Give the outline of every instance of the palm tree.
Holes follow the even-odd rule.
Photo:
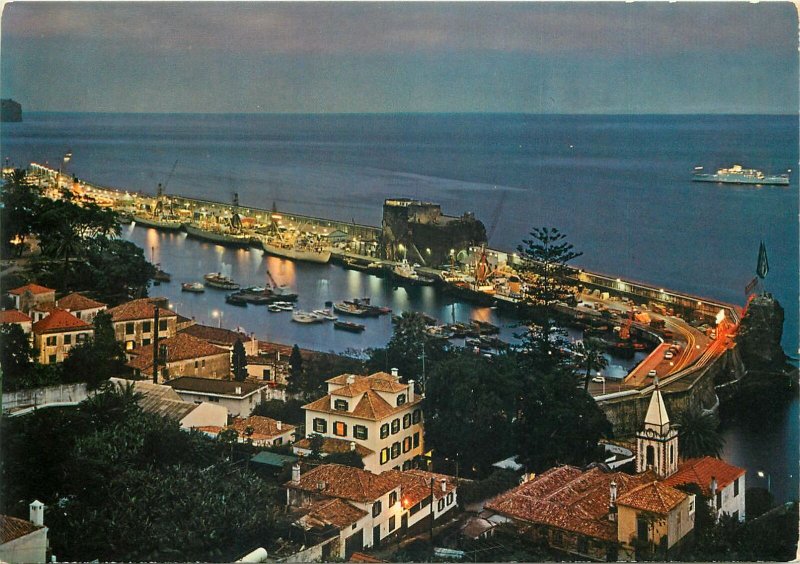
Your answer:
[[[582,342],[576,343],[574,349],[576,354],[580,356],[580,366],[585,370],[584,379],[584,390],[588,390],[588,386],[591,378],[591,370],[599,371],[608,366],[608,361],[604,354],[605,348],[601,340],[590,338],[585,338]]]
[[[718,430],[718,418],[711,412],[707,412],[696,406],[693,406],[679,413],[676,418],[676,426],[678,429],[680,450],[682,458],[691,458],[707,456],[720,457],[724,444],[724,440]]]

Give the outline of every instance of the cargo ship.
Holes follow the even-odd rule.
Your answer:
[[[266,238],[261,236],[261,244],[265,253],[282,258],[293,260],[325,264],[330,261],[331,253],[330,249],[314,248],[288,244]]]
[[[714,174],[702,173],[702,167],[696,167],[692,180],[699,182],[710,182],[736,184],[775,185],[789,185],[789,178],[788,174],[778,175],[766,175],[761,171],[754,169],[748,169],[744,168],[740,165],[734,165],[730,168],[724,168],[720,169]]]
[[[212,231],[200,228],[194,225],[186,223],[183,227],[189,237],[225,246],[229,246],[242,248],[246,248],[250,246],[250,237],[246,235],[241,235],[230,233],[226,233],[219,231]]]

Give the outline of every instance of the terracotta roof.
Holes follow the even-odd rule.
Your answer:
[[[250,426],[253,430],[253,434],[249,437],[255,441],[260,440],[268,440],[283,434],[294,430],[296,427],[282,422],[281,429],[278,429],[278,421],[268,417],[260,416],[251,416],[247,418],[235,418],[227,428],[234,429],[239,433],[240,437],[245,437],[245,430]]]
[[[6,310],[0,311],[0,324],[13,323],[18,323],[31,322],[32,320],[29,316],[15,309]]]
[[[617,504],[663,515],[667,514],[675,507],[688,497],[685,493],[657,481],[639,486],[618,497]]]
[[[324,527],[331,525],[339,529],[351,526],[359,520],[367,515],[367,512],[337,498],[318,501],[307,508],[308,512],[297,521],[307,528]]]
[[[607,519],[610,497],[610,484],[613,480],[617,484],[618,498],[633,489],[656,480],[656,474],[650,470],[639,475],[629,475],[622,472],[607,472],[597,467],[584,471],[572,466],[560,466],[546,471],[535,478],[490,500],[485,507],[494,512],[522,521],[554,527],[608,541],[615,541],[617,537],[616,524]]]
[[[36,311],[40,312],[47,313],[51,312],[56,309],[59,309],[54,302],[47,302],[38,304],[32,306],[31,311]]]
[[[688,459],[680,464],[677,472],[665,479],[664,483],[671,486],[677,486],[691,483],[699,486],[704,496],[711,497],[710,485],[713,477],[717,479],[717,489],[723,489],[729,485],[735,480],[746,473],[744,469],[730,464],[720,459],[709,457]]]
[[[167,363],[206,357],[223,354],[228,355],[228,351],[202,340],[183,333],[179,333],[172,337],[159,340],[159,347],[165,346],[167,350]],[[153,361],[153,346],[144,346],[137,349],[137,356],[128,362],[127,366],[147,373],[151,373]]]
[[[412,507],[424,499],[431,495],[431,479],[434,479],[433,491],[435,501],[456,490],[456,484],[454,478],[450,476],[415,469],[406,471],[390,470],[382,473],[381,475],[386,475],[400,485],[401,489],[401,500],[405,507]],[[442,479],[446,482],[444,491],[441,486]]]
[[[368,376],[348,374],[343,374],[330,379],[326,381],[328,383],[342,386],[331,393],[331,394],[346,397],[354,397],[369,389],[379,391],[394,393],[406,391],[409,385],[400,383],[396,378],[384,372],[378,372]],[[354,383],[348,384],[347,379],[352,378]]]
[[[205,394],[212,394],[245,397],[261,389],[268,387],[268,384],[257,383],[248,381],[240,382],[232,380],[223,380],[212,378],[203,378],[199,377],[183,376],[167,381],[165,384],[180,392],[197,392]],[[241,389],[240,394],[236,392],[237,388]],[[152,357],[150,361],[152,364]]]
[[[55,292],[55,290],[40,285],[34,284],[27,284],[27,285],[13,289],[7,293],[15,295],[20,295],[28,291],[34,295],[38,294],[42,294],[51,292]]]
[[[54,309],[50,314],[32,325],[32,329],[34,333],[39,334],[72,331],[83,329],[92,329],[93,326],[84,321],[79,319],[67,311],[59,309]]]
[[[179,331],[181,333],[185,333],[218,345],[228,347],[232,347],[238,339],[244,344],[252,340],[250,336],[244,333],[240,333],[231,330],[203,325],[196,323]]]
[[[79,293],[75,292],[64,297],[57,301],[58,308],[67,309],[71,311],[80,311],[105,307],[107,305],[100,302],[86,297]]]
[[[362,469],[336,464],[323,464],[300,476],[299,482],[286,482],[287,487],[327,496],[359,502],[371,502],[399,486],[395,480],[385,474],[377,475]]]
[[[154,317],[154,302],[162,301],[157,298],[143,298],[130,301],[110,309],[106,312],[112,316],[112,320],[116,322],[151,319]],[[167,308],[161,307],[159,311],[160,318],[172,317],[176,317],[175,313]]]
[[[345,453],[350,451],[350,440],[325,437],[322,443],[321,452],[325,454]],[[357,443],[355,444],[355,452],[362,458],[374,454],[374,451]],[[294,447],[298,449],[309,450],[311,449],[310,439],[306,438],[295,443]]]
[[[43,528],[35,525],[32,522],[14,517],[0,514],[0,544],[4,544],[22,537]]]

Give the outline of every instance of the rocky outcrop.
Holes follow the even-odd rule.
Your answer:
[[[784,318],[784,310],[777,300],[770,294],[766,293],[755,297],[751,300],[739,327],[736,341],[743,363],[748,371],[781,371],[785,368],[787,358],[781,346]]]
[[[19,103],[11,99],[2,99],[0,102],[0,122],[22,122],[22,109]]]

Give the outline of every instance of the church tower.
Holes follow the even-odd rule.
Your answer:
[[[651,468],[662,480],[677,471],[678,463],[678,435],[677,430],[671,427],[664,401],[656,377],[654,390],[650,400],[644,423],[644,429],[637,434],[637,448],[636,471],[641,473]]]

